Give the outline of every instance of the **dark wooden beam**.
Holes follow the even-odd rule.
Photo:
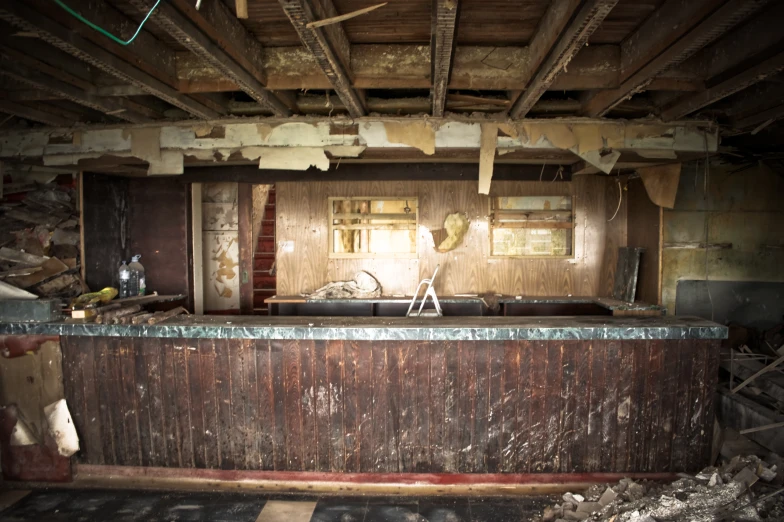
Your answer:
[[[161,42],[145,29],[138,34],[131,45],[125,46],[116,43],[70,15],[64,10],[54,5],[51,0],[28,0],[30,5],[56,22],[72,30],[93,43],[98,45],[132,65],[158,79],[171,87],[176,88],[175,52]],[[133,36],[138,26],[138,21],[131,19],[106,0],[67,0],[67,5],[94,23],[122,39],[127,40]]]
[[[298,33],[303,44],[311,53],[336,92],[347,108],[352,117],[360,117],[366,114],[363,100],[359,94],[352,86],[352,79],[350,75],[350,52],[348,40],[342,27],[339,23],[317,28],[307,28],[307,23],[335,16],[337,13],[331,0],[279,0],[282,7],[291,22]]]
[[[459,11],[459,0],[434,0],[433,5],[433,11],[431,37],[431,71],[432,87],[431,91],[432,107],[432,114],[436,117],[443,117],[454,52],[454,42]]]
[[[255,75],[241,66],[189,19],[168,2],[162,2],[152,15],[151,20],[181,44],[227,76],[237,84],[239,88],[259,103],[269,107],[277,116],[287,116],[292,113],[286,106],[266,89],[263,76]],[[148,11],[154,4],[154,0],[130,0],[132,5],[144,12]]]
[[[619,0],[588,0],[581,5],[574,15],[568,18],[568,23],[542,61],[531,81],[527,83],[523,92],[514,103],[509,115],[516,120],[525,116],[577,53],[586,43],[591,34],[595,31]],[[573,4],[573,0],[560,0],[551,4],[545,17],[547,19],[549,14],[553,19],[560,20],[567,13]],[[543,32],[551,30],[545,25],[541,23],[536,35],[541,43],[537,43],[537,53],[542,53],[547,42],[553,40],[553,36],[549,34],[545,36]],[[550,14],[557,9],[561,9],[558,14]]]
[[[132,123],[142,123],[150,121],[150,119],[127,110],[116,99],[101,98],[90,94],[83,89],[63,81],[42,74],[11,59],[0,50],[0,74],[10,77],[17,81],[30,86],[35,89],[43,90],[78,104]]]
[[[784,118],[784,104],[782,104],[759,112],[755,114],[731,121],[732,128],[741,129],[752,130],[757,127],[768,122],[773,122]]]
[[[212,110],[184,95],[157,79],[129,64],[110,52],[57,23],[21,2],[5,2],[0,5],[0,18],[14,26],[23,30],[35,33],[43,40],[57,48],[88,63],[113,76],[143,89],[149,93],[193,115],[203,118],[216,118],[220,116],[219,112]]]
[[[62,127],[71,126],[74,122],[66,119],[22,104],[5,100],[0,100],[0,112],[33,121],[56,127]]]
[[[621,85],[616,89],[598,91],[586,101],[581,115],[593,117],[603,116],[618,103],[647,88],[656,76],[681,63],[767,3],[770,0],[730,0],[714,11],[715,2],[708,0],[670,0],[649,18],[624,44],[621,62]]]
[[[671,120],[681,118],[757,83],[784,70],[784,52],[781,52],[713,86],[702,92],[682,98],[671,104],[661,112],[661,117],[665,120]]]

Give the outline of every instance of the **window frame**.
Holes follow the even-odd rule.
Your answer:
[[[419,243],[417,234],[419,229],[419,201],[417,196],[354,196],[350,197],[328,197],[328,259],[418,259],[419,255]],[[335,242],[334,235],[335,230],[341,230],[341,226],[334,223],[335,219],[363,219],[361,218],[336,218],[334,210],[334,201],[401,201],[416,202],[415,206],[412,210],[415,217],[413,225],[415,233],[414,252],[404,253],[381,253],[363,252],[347,253],[334,251]],[[371,225],[366,230],[374,230]],[[367,214],[367,216],[372,216],[372,214]]]
[[[490,210],[488,224],[489,236],[489,259],[533,259],[556,260],[571,260],[576,258],[576,254],[575,250],[576,244],[576,197],[573,195],[555,194],[551,195],[532,196],[528,195],[504,196],[490,196]],[[570,226],[512,227],[495,226],[495,222],[496,212],[501,209],[495,209],[497,199],[502,197],[542,197],[546,198],[550,197],[557,198],[569,197],[571,199],[570,220]],[[571,254],[567,255],[502,255],[493,253],[494,237],[494,230],[497,228],[530,228],[534,230],[553,229],[563,228],[571,230]],[[517,213],[556,212],[551,210],[532,210],[528,211],[524,210],[516,210],[511,212]]]

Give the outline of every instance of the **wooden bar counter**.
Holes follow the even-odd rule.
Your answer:
[[[189,316],[154,326],[57,323],[0,323],[0,335],[60,335],[66,396],[81,440],[80,460],[83,464],[236,470],[307,471],[343,473],[530,473],[665,472],[697,470],[709,462],[720,339],[727,336],[727,328],[695,317],[456,317],[410,319],[382,317],[217,317]]]

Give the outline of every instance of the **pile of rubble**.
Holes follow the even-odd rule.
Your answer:
[[[53,181],[45,184],[31,183],[5,184],[0,210],[0,297],[34,299],[38,297],[71,298],[86,292],[86,287],[80,275],[80,233],[75,184],[62,185]]]
[[[784,474],[782,470],[784,463],[778,456],[772,454],[764,461],[755,456],[735,457],[720,468],[710,467],[694,476],[679,473],[679,479],[671,483],[636,482],[630,479],[624,479],[614,486],[594,486],[582,494],[567,493],[563,495],[563,502],[545,509],[542,520],[546,522],[584,520],[612,522],[643,522],[686,521],[699,522],[784,520]]]

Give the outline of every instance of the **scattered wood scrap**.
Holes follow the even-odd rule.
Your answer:
[[[131,315],[141,310],[141,305],[134,305],[132,306],[124,307],[114,310],[112,310],[99,314],[96,319],[96,323],[103,324],[114,324],[115,320],[126,315]]]
[[[385,2],[372,6],[356,10],[352,12],[337,16],[312,22],[306,24],[306,27],[310,29],[324,26],[339,23],[344,21],[361,15],[366,14],[386,5],[389,2]]]
[[[160,312],[159,316],[157,312],[153,317],[148,320],[148,324],[158,324],[174,317],[178,315],[185,314],[190,314],[185,308],[181,306],[165,312]]]

